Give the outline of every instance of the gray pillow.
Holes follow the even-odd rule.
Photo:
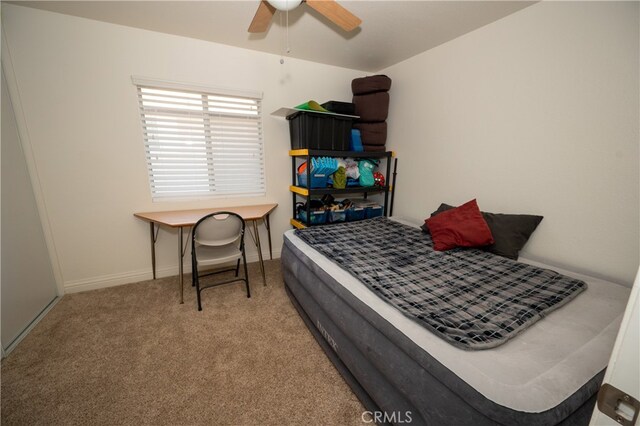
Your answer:
[[[479,248],[479,249],[512,259],[517,260],[521,249],[522,249],[543,218],[543,216],[519,214],[509,214],[481,212],[491,231],[495,242],[493,244]],[[443,203],[431,216],[434,216],[442,212],[455,208],[455,207]],[[428,232],[428,229],[423,225],[422,229]]]

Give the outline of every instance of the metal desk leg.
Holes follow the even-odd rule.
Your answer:
[[[267,228],[268,234],[269,251],[270,255],[270,260],[273,260],[272,249],[271,233],[270,230],[269,214],[268,213],[265,217],[265,227]]]
[[[179,227],[178,244],[178,250],[179,272],[180,294],[180,303],[182,304],[184,303],[183,294],[183,227]]]
[[[263,280],[263,285],[266,286],[266,280],[264,264],[262,255],[260,239],[259,235],[259,231],[257,223],[257,219],[252,221],[255,235],[256,242],[256,246],[258,251],[259,261],[261,272]]]
[[[156,237],[155,230],[155,226],[154,222],[150,222],[150,226],[151,254],[152,268],[153,278],[155,281],[156,277],[156,262],[155,247]]]

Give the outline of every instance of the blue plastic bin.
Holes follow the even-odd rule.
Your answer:
[[[343,208],[343,210],[330,210],[327,212],[329,216],[329,222],[332,223],[342,222],[346,221],[346,212]]]
[[[365,212],[364,208],[358,207],[353,207],[346,210],[346,218],[347,222],[363,220],[365,217]]]
[[[356,129],[351,129],[351,135],[350,142],[349,146],[351,151],[361,152],[364,151],[364,150],[361,138],[361,134],[360,130]]]
[[[379,206],[370,206],[365,208],[365,218],[368,219],[377,217],[382,216],[382,206],[377,205]]]
[[[327,211],[323,210],[312,210],[309,217],[310,219],[310,225],[314,225],[325,224],[327,221]],[[304,223],[307,223],[307,214],[306,210],[301,209],[298,213],[298,220]]]
[[[328,176],[324,174],[311,174],[311,188],[326,188],[328,185]],[[305,172],[298,174],[298,186],[307,188],[307,175],[305,170]]]

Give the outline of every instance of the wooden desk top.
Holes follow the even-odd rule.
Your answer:
[[[239,215],[245,220],[255,220],[263,218],[272,212],[279,204],[273,203],[272,204],[252,205],[232,207],[222,207],[199,209],[169,211],[147,212],[134,213],[134,216],[146,221],[162,224],[173,227],[193,226],[200,219],[206,215],[218,211],[227,211],[235,213]]]

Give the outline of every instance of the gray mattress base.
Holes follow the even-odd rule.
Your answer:
[[[337,370],[362,404],[370,412],[378,412],[380,409],[375,402],[362,387],[357,380],[351,373],[342,361],[338,357],[329,344],[298,302],[287,286],[285,286],[285,290],[290,298],[291,301],[313,336]]]
[[[287,292],[307,325],[331,360],[368,411],[382,411],[390,418],[406,419],[406,413],[410,412],[411,424],[446,425],[587,425],[595,403],[596,393],[604,375],[604,371],[595,376],[576,392],[557,406],[541,413],[520,412],[494,403],[470,386],[400,332],[377,313],[353,295],[285,238],[282,254],[283,274]]]

